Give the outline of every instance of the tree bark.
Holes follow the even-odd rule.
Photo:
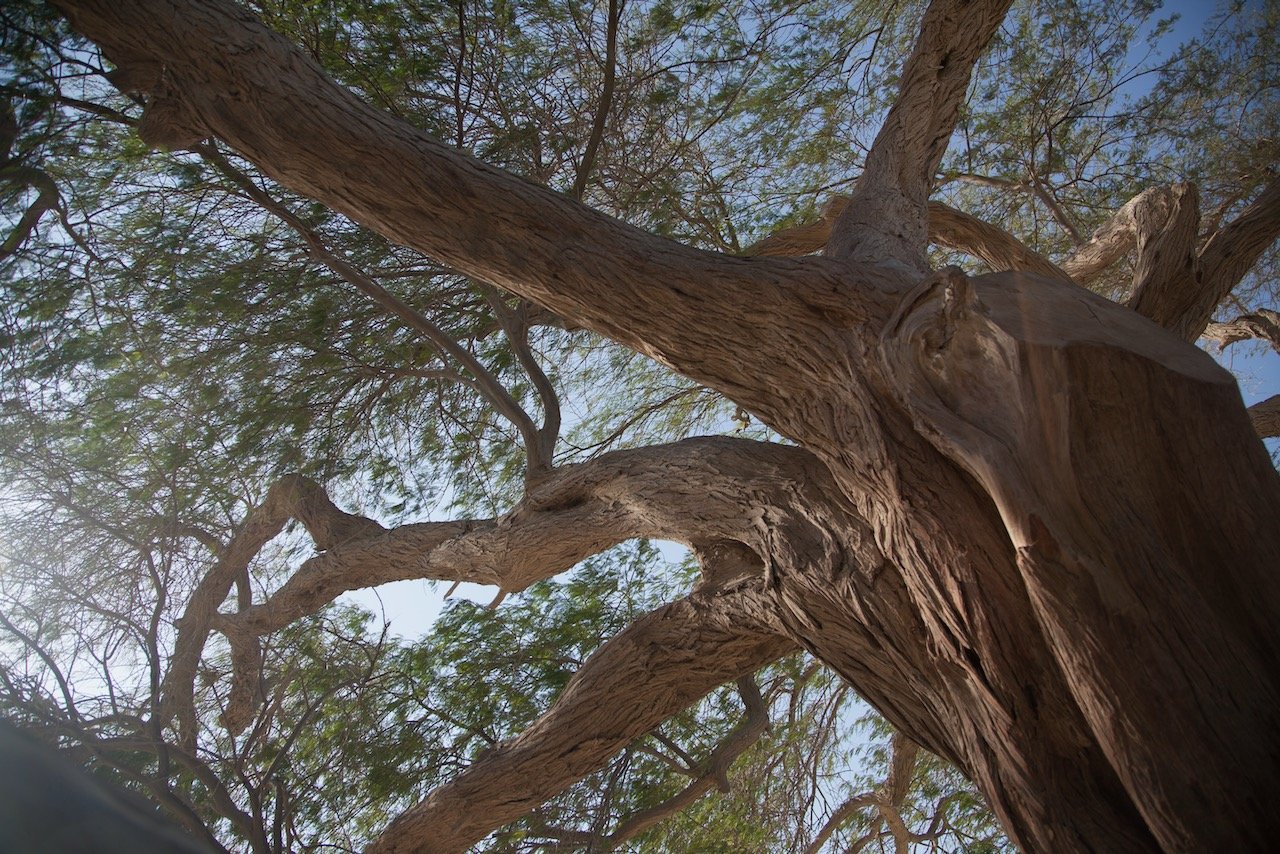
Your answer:
[[[336,88],[304,55],[238,8],[213,0],[57,0],[75,24],[124,67],[164,69],[150,86],[151,109],[185,117],[189,131],[160,141],[216,134],[280,181],[397,240],[619,341],[723,392],[807,450],[805,484],[825,497],[763,508],[741,541],[758,556],[784,632],[844,675],[913,740],[959,763],[979,783],[1015,840],[1030,850],[1265,850],[1280,833],[1280,814],[1269,806],[1280,793],[1280,665],[1273,615],[1280,612],[1280,483],[1249,424],[1232,379],[1197,350],[1130,311],[1054,279],[1036,275],[928,276],[923,265],[928,189],[976,60],[1008,4],[943,0],[931,6],[903,79],[903,91],[822,259],[740,259],[692,250],[638,231],[446,148]],[[1270,225],[1267,206],[1238,232],[1251,248]]]
[[[615,752],[726,682],[755,670],[797,648],[780,630],[770,604],[750,582],[733,592],[694,595],[669,604],[644,617],[602,647],[586,661],[548,712],[512,741],[496,746],[452,781],[432,792],[426,800],[397,817],[369,850],[370,854],[464,852],[494,829],[521,817],[575,782],[602,767]]]

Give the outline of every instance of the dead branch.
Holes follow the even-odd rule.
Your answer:
[[[1276,177],[1235,219],[1218,229],[1206,241],[1196,237],[1200,222],[1194,186],[1185,184],[1150,188],[1129,201],[1105,224],[1096,231],[1092,239],[1063,262],[1062,269],[1084,285],[1133,249],[1137,250],[1134,288],[1128,305],[1191,343],[1203,334],[1214,311],[1280,234],[1280,177]]]

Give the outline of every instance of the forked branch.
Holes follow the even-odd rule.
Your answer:
[[[1070,278],[1064,271],[1006,231],[938,201],[930,201],[927,206],[929,241],[933,244],[966,253],[980,259],[994,272],[1020,270],[1066,280]],[[849,196],[840,195],[832,198],[825,206],[821,218],[812,223],[778,231],[747,248],[743,254],[758,256],[797,257],[820,251],[827,244],[835,220],[849,206]]]
[[[233,693],[224,722],[234,731],[252,717],[257,689],[257,639],[325,606],[346,591],[399,580],[430,579],[488,584],[507,592],[520,591],[620,542],[639,536],[681,541],[695,548],[709,580],[707,591],[763,572],[762,558],[781,548],[798,548],[803,544],[780,541],[777,533],[762,529],[756,514],[760,508],[774,508],[779,520],[823,506],[831,499],[816,488],[813,456],[797,448],[722,437],[704,437],[661,446],[615,452],[578,465],[557,469],[501,518],[410,524],[389,530],[336,509],[317,484],[298,477],[288,478],[272,490],[202,583],[179,626],[177,649],[165,687],[171,706],[190,718],[196,667],[211,628],[225,633],[233,648]],[[312,532],[320,553],[305,561],[284,584],[264,601],[231,613],[218,612],[236,576],[290,518],[299,518]]]
[[[223,550],[212,569],[203,578],[192,595],[181,618],[176,622],[177,638],[163,687],[159,715],[165,722],[177,718],[185,747],[194,746],[195,722],[193,687],[197,668],[218,608],[227,598],[232,586],[264,546],[279,533],[290,519],[302,521],[319,549],[335,548],[344,542],[384,530],[374,521],[341,511],[332,503],[319,485],[299,475],[282,478],[271,488],[262,504],[252,510],[239,530]]]
[[[934,0],[926,10],[917,42],[903,69],[899,93],[868,153],[865,168],[853,190],[849,207],[836,220],[826,254],[869,264],[896,264],[920,275],[927,271],[927,202],[969,84],[973,68],[1004,19],[1011,0]]]

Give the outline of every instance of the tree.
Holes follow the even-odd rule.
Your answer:
[[[1219,209],[1201,218],[1195,187],[1185,183],[1140,194],[1088,234],[1074,209],[1088,186],[1153,163],[1162,150],[1099,170],[1077,119],[1119,82],[1083,85],[1060,105],[1044,90],[1004,100],[1006,112],[1023,116],[1021,144],[970,146],[967,168],[941,168],[957,125],[979,141],[997,118],[970,83],[1007,13],[1007,2],[930,3],[856,183],[821,218],[756,244],[753,258],[696,249],[619,222],[580,204],[614,112],[620,4],[608,7],[600,93],[564,196],[462,154],[334,84],[305,52],[231,5],[64,2],[55,4],[116,64],[115,83],[146,98],[137,133],[147,144],[193,151],[288,226],[312,258],[415,334],[375,344],[427,379],[421,342],[458,363],[452,371],[513,424],[523,449],[523,495],[499,517],[391,526],[339,510],[315,479],[282,477],[247,516],[186,600],[167,662],[152,654],[151,728],[176,727],[175,755],[187,754],[215,710],[234,737],[269,705],[262,644],[348,589],[406,577],[478,581],[516,592],[613,545],[638,536],[681,540],[698,556],[703,580],[688,594],[639,617],[582,664],[546,713],[394,819],[374,850],[460,849],[528,812],[709,692],[802,647],[844,677],[912,741],[957,764],[978,784],[1014,841],[1032,850],[1254,848],[1273,835],[1276,820],[1264,806],[1276,785],[1276,529],[1280,485],[1230,376],[1192,346],[1219,307],[1280,232],[1280,183],[1253,168],[1249,198],[1213,195]],[[789,442],[718,437],[619,450],[566,466],[554,459],[561,418],[553,382],[533,356],[527,337],[538,323],[593,330],[723,395]],[[481,334],[477,314],[440,324],[438,304],[416,309],[378,283],[325,238],[323,212],[308,222],[240,172],[209,139],[221,140],[276,181],[477,282],[513,357],[494,369],[457,341]],[[1006,211],[1034,218],[1028,235],[1049,257],[993,224],[929,200],[940,178],[1021,199]],[[255,593],[246,569],[291,519],[302,524],[319,550],[285,579]],[[195,684],[215,630],[234,673],[221,710],[199,709]],[[1133,268],[1123,306],[1078,286],[1105,273],[1131,249]],[[930,241],[984,261],[992,274],[931,267]],[[1011,40],[1052,36],[1051,20],[1020,16]],[[370,101],[398,81],[352,81]],[[459,13],[458,68],[474,34]],[[157,579],[164,568],[143,540],[138,556]],[[200,540],[157,512],[156,531]],[[511,395],[506,370],[523,372],[527,394]],[[67,507],[99,511],[69,484]],[[492,135],[495,149],[522,127],[516,120]],[[139,632],[160,646],[160,620]],[[38,193],[34,221],[55,202]],[[769,258],[823,249],[823,257]],[[577,140],[555,150],[573,161]],[[235,585],[236,610],[220,611]]]

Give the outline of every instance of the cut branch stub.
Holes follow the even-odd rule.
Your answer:
[[[1197,781],[1238,779],[1269,792],[1280,757],[1280,675],[1272,621],[1280,609],[1280,583],[1242,591],[1237,578],[1276,578],[1264,568],[1280,566],[1280,483],[1243,413],[1235,381],[1209,358],[1138,316],[1119,311],[1085,290],[1029,275],[999,274],[968,279],[954,267],[927,281],[906,297],[881,337],[880,354],[901,402],[935,448],[967,469],[992,495],[1018,552],[1018,564],[1047,640],[1094,735],[1150,827],[1167,850],[1184,850],[1211,842],[1217,850],[1259,850],[1280,831],[1280,816],[1267,826],[1232,793]],[[1160,731],[1183,746],[1179,751],[1160,751],[1145,734]],[[1254,497],[1246,506],[1222,493],[1226,486]],[[1177,411],[1178,430],[1166,430],[1161,418]],[[1150,681],[1133,680],[1137,660]],[[1196,482],[1169,482],[1174,471]]]

